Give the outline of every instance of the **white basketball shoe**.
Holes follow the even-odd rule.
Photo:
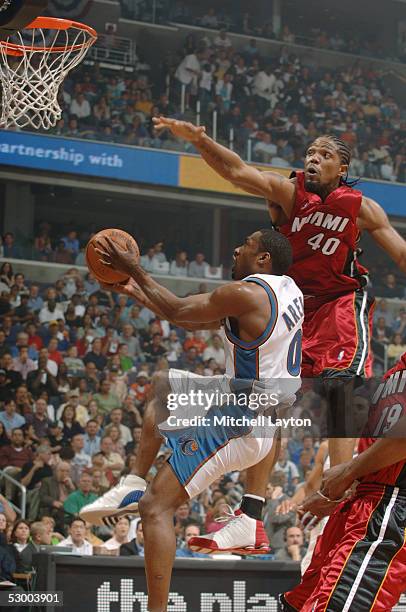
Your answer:
[[[188,546],[192,551],[201,553],[212,554],[227,552],[242,555],[250,555],[267,554],[270,550],[269,541],[262,521],[252,518],[245,514],[239,509],[234,512],[227,513],[224,518],[216,519],[220,522],[226,522],[226,525],[218,531],[210,534],[192,537],[188,542]]]
[[[121,516],[130,515],[138,510],[138,504],[145,491],[147,484],[144,479],[135,475],[128,475],[121,478],[118,484],[92,503],[87,505],[82,508],[79,514],[82,519],[92,524],[102,526],[102,525],[113,526]]]

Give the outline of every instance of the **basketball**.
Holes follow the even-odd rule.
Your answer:
[[[139,249],[135,240],[131,235],[124,231],[119,229],[104,229],[93,236],[89,241],[86,248],[86,259],[87,265],[90,271],[96,278],[100,282],[110,284],[122,283],[128,280],[128,274],[119,271],[104,265],[101,260],[100,255],[96,252],[97,244],[97,240],[104,237],[108,237],[112,240],[116,242],[122,247],[128,248],[129,244],[135,245],[137,253],[137,257],[139,257]]]

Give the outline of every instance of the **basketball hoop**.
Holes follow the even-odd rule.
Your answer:
[[[0,127],[4,128],[17,126],[21,128],[30,126],[36,129],[48,129],[55,126],[62,114],[58,99],[58,91],[68,72],[80,63],[88,50],[97,39],[97,33],[90,26],[69,20],[46,17],[38,17],[22,30],[15,32],[0,42],[0,77],[2,89],[2,104],[0,122]]]

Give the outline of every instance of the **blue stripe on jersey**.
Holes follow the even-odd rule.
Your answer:
[[[248,380],[257,379],[259,375],[258,368],[258,363],[259,353],[258,349],[249,350],[234,346],[235,370],[235,378],[239,378]]]
[[[246,282],[253,282],[263,287],[267,293],[270,301],[271,311],[270,319],[264,331],[259,338],[251,342],[246,342],[240,339],[232,333],[232,331],[225,325],[224,327],[227,337],[232,343],[245,350],[255,349],[266,341],[271,334],[277,321],[278,313],[278,305],[276,296],[273,290],[266,282],[261,279],[253,277],[249,277],[243,280]]]

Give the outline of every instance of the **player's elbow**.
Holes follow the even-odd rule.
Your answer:
[[[237,168],[232,168],[225,166],[224,169],[223,177],[234,185],[238,187],[240,182],[242,178],[242,175],[241,171]]]
[[[228,180],[235,185],[238,186],[246,180],[246,164],[240,160],[240,163],[235,164],[231,165],[225,165],[224,168],[225,175]]]

